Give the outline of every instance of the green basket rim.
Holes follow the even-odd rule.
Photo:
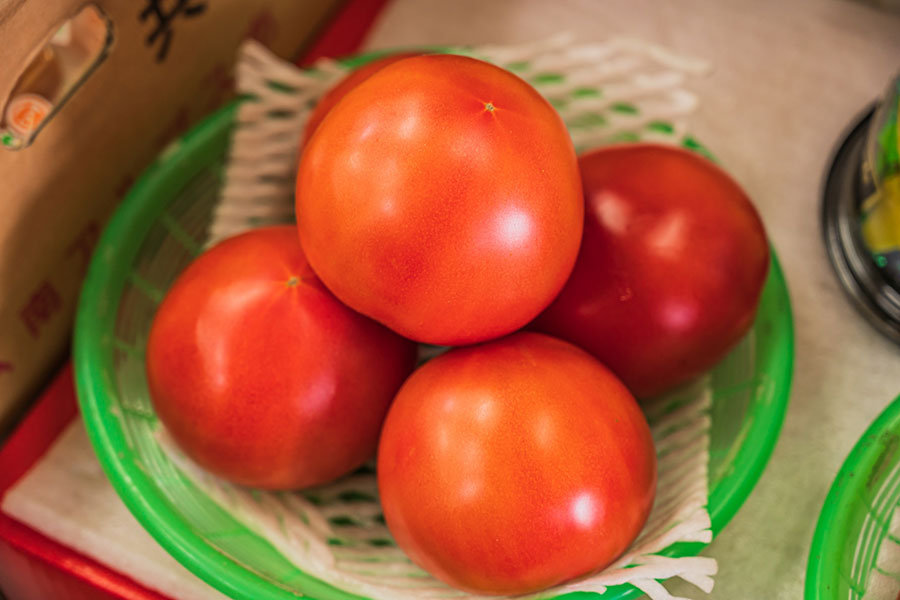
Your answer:
[[[771,401],[759,406],[755,414],[756,422],[766,422],[768,427],[755,426],[750,430],[734,461],[736,473],[744,469],[745,476],[711,491],[710,504],[716,499],[717,508],[710,513],[714,535],[718,535],[730,521],[749,496],[765,469],[777,443],[787,410],[793,374],[794,350],[795,343],[793,317],[789,294],[784,274],[779,260],[772,247],[771,282],[777,291],[783,291],[784,309],[777,314],[775,329],[781,332],[785,337],[780,344],[773,344],[772,352],[768,357],[769,363],[777,365],[770,372],[775,371],[773,392]]]
[[[868,478],[856,475],[870,472],[883,452],[883,446],[876,442],[884,431],[900,430],[900,396],[898,396],[876,418],[857,441],[841,466],[828,492],[818,519],[809,554],[805,584],[804,600],[829,600],[834,599],[841,574],[840,565],[842,554],[847,543],[856,539],[848,540],[845,535],[849,522],[856,513],[854,499],[866,485]]]
[[[73,360],[78,399],[90,440],[102,466],[117,493],[144,528],[179,562],[200,578],[229,596],[254,600],[298,598],[297,595],[255,575],[244,567],[234,568],[235,562],[212,547],[181,520],[147,474],[133,463],[120,460],[118,449],[124,442],[122,428],[103,399],[112,382],[94,367],[94,358],[104,350],[106,330],[98,320],[96,307],[102,305],[113,315],[117,312],[119,299],[103,296],[121,270],[116,268],[136,253],[143,238],[133,234],[135,227],[146,222],[153,205],[144,200],[172,174],[182,170],[181,159],[198,151],[232,124],[239,104],[237,100],[211,114],[163,152],[135,183],[103,231],[86,275],[77,311],[73,344]],[[781,337],[771,348],[765,371],[771,375],[775,388],[768,402],[754,405],[754,420],[739,451],[733,458],[734,469],[710,493],[709,502],[713,533],[717,536],[749,496],[760,477],[777,442],[786,411],[793,369],[794,333],[789,294],[778,258],[772,248],[771,270],[764,294],[772,293],[784,306],[772,319]],[[356,599],[360,597],[338,589],[311,575],[304,573],[295,580],[310,598],[321,592],[333,597]],[[642,591],[628,584],[611,587],[597,598],[636,599],[643,595]],[[697,555],[707,543],[675,543],[659,554],[670,556]],[[384,53],[375,52],[347,59],[347,64],[359,64]],[[581,593],[575,592],[555,597],[561,600]]]

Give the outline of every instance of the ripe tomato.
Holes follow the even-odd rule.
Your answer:
[[[327,114],[347,93],[376,72],[388,65],[408,57],[417,56],[419,52],[401,52],[382,57],[365,64],[350,72],[325,94],[321,98],[310,115],[305,127],[301,147],[305,147],[310,137]]]
[[[433,55],[408,58],[383,68],[346,95],[325,118],[300,159],[296,204],[301,243],[315,272],[332,292],[349,306],[418,341],[441,345],[466,344],[499,336],[523,326],[545,308],[561,288],[576,260],[584,213],[577,164],[568,132],[553,108],[528,84],[501,68],[462,56]]]
[[[548,336],[525,332],[483,344],[452,350],[420,367],[402,386],[385,422],[378,454],[378,484],[386,522],[400,547],[418,564],[447,583],[469,591],[496,594],[517,594],[539,590],[609,565],[634,540],[648,517],[655,493],[656,459],[649,426],[633,397],[610,371],[578,347]]]
[[[161,304],[150,331],[146,360],[149,389],[158,417],[185,453],[211,472],[242,485],[276,489],[307,487],[329,481],[357,467],[374,453],[380,428],[393,396],[414,365],[414,344],[340,304],[314,276],[300,249],[294,226],[263,228],[226,240],[202,255],[183,272]]]
[[[575,343],[590,352],[612,369],[639,398],[660,393],[703,373],[719,361],[748,330],[753,321],[769,265],[769,251],[763,224],[746,194],[726,173],[702,156],[677,148],[646,143],[597,149],[580,158],[586,210],[584,234],[578,261],[568,283],[554,302],[536,321],[533,328]]]

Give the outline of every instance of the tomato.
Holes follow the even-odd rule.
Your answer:
[[[528,84],[501,68],[462,56],[434,55],[408,58],[385,67],[348,93],[324,119],[299,162],[296,207],[301,243],[313,269],[334,294],[352,308],[417,341],[441,345],[465,344],[497,337],[522,327],[547,306],[564,284],[577,254],[584,214],[577,163],[569,135],[555,110]]]
[[[315,131],[322,120],[330,111],[347,93],[376,72],[388,65],[408,57],[420,55],[418,52],[401,52],[382,57],[365,64],[350,72],[325,94],[321,98],[310,115],[305,127],[301,147],[305,146],[311,136]]]
[[[753,321],[769,265],[769,250],[762,222],[747,195],[726,173],[702,156],[677,148],[646,143],[598,149],[580,157],[586,212],[582,249],[570,279],[554,303],[535,321],[534,328],[580,345],[613,370],[639,398],[664,392],[707,371],[721,359],[749,329]]]
[[[208,471],[242,485],[275,489],[301,488],[326,482],[352,470],[374,454],[380,429],[392,397],[413,367],[416,352],[412,343],[340,304],[312,273],[298,243],[295,227],[289,226],[259,229],[227,240],[204,253],[180,275],[160,306],[151,327],[145,362],[152,401],[160,420],[183,451]]]
[[[631,544],[648,518],[656,489],[656,460],[650,430],[633,396],[609,370],[576,346],[541,334],[523,332],[483,344],[451,350],[420,367],[401,388],[386,418],[378,453],[378,485],[386,522],[400,547],[418,564],[447,583],[474,593],[517,594],[539,590],[607,566]]]

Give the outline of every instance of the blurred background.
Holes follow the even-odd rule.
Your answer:
[[[0,495],[33,468],[75,410],[68,351],[80,284],[105,222],[145,168],[173,140],[233,96],[235,50],[243,38],[254,37],[282,57],[305,65],[320,55],[414,46],[524,43],[566,32],[582,44],[622,36],[644,40],[710,63],[711,72],[690,82],[700,102],[690,129],[744,187],[757,206],[786,273],[796,327],[795,366],[791,399],[781,435],[764,475],[735,518],[704,552],[720,561],[715,590],[707,596],[694,589],[671,589],[694,598],[794,600],[802,596],[808,555],[818,513],[841,462],[872,420],[900,393],[900,347],[870,325],[856,309],[834,273],[822,237],[820,210],[823,186],[835,151],[850,128],[885,92],[900,69],[900,3],[896,0],[682,0],[678,3],[650,0],[453,0],[96,0],[0,0],[0,445],[8,442],[0,463]],[[0,513],[0,588],[9,600],[52,598],[180,598],[179,577],[158,583],[141,581],[90,556],[98,538],[79,546],[56,539],[53,521],[25,523]],[[85,477],[86,487],[72,493],[73,502],[95,502],[111,511],[125,511],[103,477]],[[130,538],[140,526],[131,522],[104,534]],[[190,592],[204,597],[203,583]],[[92,538],[89,523],[81,539]]]

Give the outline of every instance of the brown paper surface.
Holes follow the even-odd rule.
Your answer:
[[[18,151],[0,150],[0,431],[26,399],[38,389],[47,374],[66,352],[81,281],[92,249],[107,218],[139,174],[167,142],[224,102],[231,95],[232,69],[237,45],[247,36],[258,38],[284,57],[293,57],[338,0],[192,0],[185,2],[98,0],[97,4],[113,23],[114,40],[106,59],[45,126],[31,146]],[[0,101],[4,103],[23,70],[62,20],[74,14],[84,3],[79,0],[0,0]]]

